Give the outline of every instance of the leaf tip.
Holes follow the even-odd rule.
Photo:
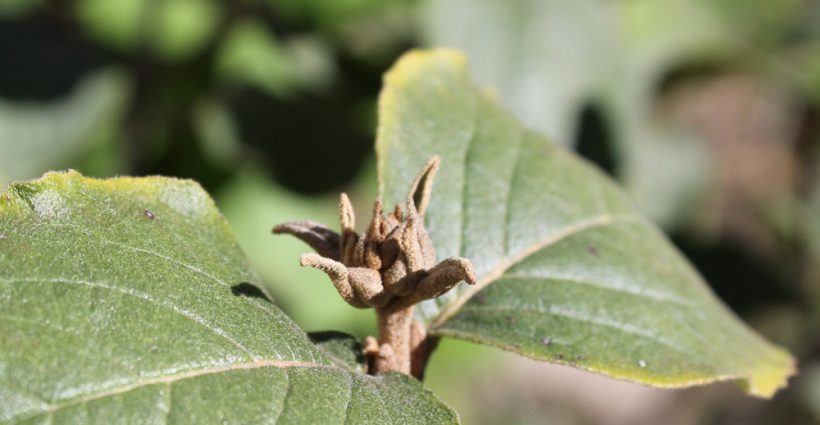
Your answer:
[[[389,86],[399,84],[416,76],[425,74],[427,68],[439,66],[451,67],[465,73],[469,64],[465,53],[457,49],[447,48],[437,48],[435,49],[415,49],[408,52],[401,56],[396,63],[384,76],[384,86]]]
[[[458,80],[469,80],[468,61],[466,54],[460,50],[449,48],[437,48],[435,49],[415,49],[403,54],[389,70],[383,76],[383,86],[378,99],[378,114],[379,120],[377,128],[376,147],[378,160],[379,176],[384,175],[384,157],[389,144],[388,130],[395,125],[401,89],[421,81],[434,79],[437,74],[456,76]],[[383,180],[380,176],[379,183],[379,197],[384,199],[385,188]]]
[[[788,384],[789,379],[797,374],[798,369],[796,359],[789,353],[782,349],[776,348],[770,359],[770,361],[753,370],[751,375],[742,381],[741,385],[747,393],[753,396],[768,399],[772,398],[779,390],[785,388]]]

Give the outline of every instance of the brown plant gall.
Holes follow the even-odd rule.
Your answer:
[[[297,221],[278,225],[272,230],[276,234],[286,233],[297,237],[315,250],[317,254],[304,254],[300,260],[300,265],[316,268],[326,273],[343,299],[356,308],[374,308],[377,313],[379,329],[379,339],[368,338],[365,351],[370,360],[371,372],[378,373],[394,371],[420,376],[427,356],[419,351],[428,347],[423,325],[412,320],[413,307],[419,302],[440,296],[462,281],[472,284],[476,281],[473,266],[467,258],[451,257],[437,263],[435,250],[423,223],[423,217],[429,203],[433,180],[440,164],[438,157],[433,157],[426,165],[414,182],[407,196],[405,210],[398,206],[388,214],[384,214],[381,201],[377,200],[374,205],[372,218],[365,233],[357,234],[354,229],[355,217],[352,206],[346,194],[341,193],[339,205],[341,232],[337,233],[318,223],[309,221]]]

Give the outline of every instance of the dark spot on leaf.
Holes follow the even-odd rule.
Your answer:
[[[335,357],[344,357],[348,355],[352,356],[352,360],[357,364],[363,365],[366,360],[363,345],[354,337],[345,333],[336,331],[321,331],[317,332],[312,332],[308,333],[308,337],[312,343],[316,344],[332,355],[336,350]]]
[[[149,210],[147,209],[145,209],[143,213],[147,218],[152,220],[155,219],[155,214]]]
[[[587,252],[591,255],[595,257],[597,257],[599,256],[599,252],[597,248],[593,246],[587,246]]]
[[[552,341],[551,338],[547,337],[545,337],[541,339],[541,341],[542,345],[547,346],[551,345]]]
[[[272,302],[262,290],[256,286],[250,283],[244,282],[239,284],[238,284],[231,287],[231,292],[236,296],[243,296],[255,298],[259,298],[267,301]]]
[[[510,324],[514,324],[518,321],[512,316],[505,316],[505,320]]]
[[[309,339],[315,344],[319,344],[332,341],[346,341],[354,339],[349,335],[342,332],[336,331],[318,331],[316,332],[309,332],[308,335]],[[358,343],[355,345],[360,346]]]
[[[484,305],[486,302],[486,296],[484,293],[480,292],[474,296],[474,298],[476,303],[480,305]]]

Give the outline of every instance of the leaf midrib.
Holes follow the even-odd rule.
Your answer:
[[[20,420],[29,419],[46,414],[52,414],[57,411],[76,405],[93,401],[99,399],[118,395],[144,387],[157,384],[164,384],[169,385],[179,381],[210,375],[240,370],[246,370],[270,368],[278,368],[282,369],[293,368],[303,368],[341,370],[338,367],[307,362],[275,360],[266,359],[252,362],[231,364],[222,366],[188,370],[180,373],[162,375],[135,381],[131,383],[111,388],[100,392],[92,393],[63,402],[47,403],[45,409],[33,415],[25,417],[20,416],[9,418],[13,420]]]
[[[597,227],[613,224],[617,221],[626,221],[636,219],[631,216],[617,216],[607,213],[603,213],[571,224],[564,227],[526,248],[519,253],[500,263],[480,278],[478,282],[456,297],[448,304],[430,324],[430,329],[435,329],[441,326],[461,310],[464,304],[480,291],[503,276],[506,271],[525,260],[530,256],[566,238]]]
[[[149,255],[163,261],[186,269],[213,281],[227,288],[231,288],[230,284],[211,273],[206,271],[201,268],[183,261],[177,258],[170,256],[148,249],[130,245],[125,243],[110,240],[81,226],[75,224],[65,223],[58,224],[50,223],[48,227],[66,227],[79,230],[82,234],[101,243],[116,246],[125,249]],[[248,299],[247,302],[254,307],[263,310],[269,315],[274,314],[271,310]],[[92,199],[96,199],[90,196]]]
[[[239,349],[251,358],[258,356],[228,334],[225,330],[210,323],[194,313],[169,303],[159,301],[150,294],[129,288],[116,285],[93,281],[74,279],[33,277],[28,277],[8,279],[0,277],[0,283],[36,282],[41,283],[55,283],[73,285],[86,289],[93,288],[117,292],[168,310],[186,319],[190,320],[228,342]]]

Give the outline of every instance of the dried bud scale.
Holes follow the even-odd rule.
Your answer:
[[[341,194],[339,204],[341,231],[340,235],[318,223],[307,221],[290,222],[276,226],[272,232],[279,234],[286,233],[295,236],[316,250],[317,254],[304,254],[300,264],[325,271],[344,300],[355,308],[374,308],[377,312],[379,327],[379,341],[368,340],[368,351],[374,373],[396,371],[408,374],[423,369],[423,365],[411,364],[415,357],[426,360],[426,356],[410,355],[415,348],[424,345],[424,327],[412,320],[413,307],[419,302],[439,296],[462,281],[475,284],[475,276],[472,264],[464,257],[450,257],[436,264],[435,249],[424,227],[423,216],[429,203],[433,180],[439,165],[439,157],[433,157],[419,174],[409,192],[404,210],[398,205],[391,213],[384,215],[381,201],[375,201],[372,218],[365,233],[355,233],[355,214],[347,194]]]

